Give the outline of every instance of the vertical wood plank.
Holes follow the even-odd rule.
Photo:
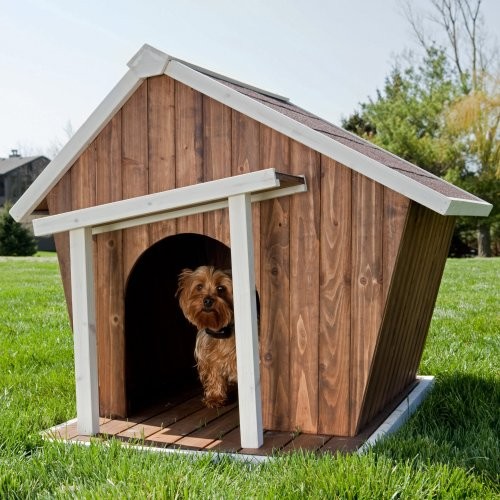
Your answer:
[[[71,208],[73,210],[90,207],[95,205],[96,180],[96,144],[94,140],[81,155],[70,170],[71,180],[72,203]]]
[[[357,173],[353,173],[352,228],[352,290],[351,329],[351,435],[355,435],[358,429],[359,420],[366,386],[383,310],[383,261],[382,257],[383,245],[383,186]]]
[[[99,433],[99,407],[97,351],[95,313],[95,304],[93,262],[92,256],[93,252],[92,233],[91,228],[83,228],[70,231],[70,245],[73,309],[73,324],[76,386],[77,426],[79,435],[92,435]]]
[[[259,152],[260,148],[260,126],[258,122],[236,111],[232,111],[232,176],[259,170],[261,168]],[[257,290],[261,291],[261,268],[260,261],[261,257],[260,246],[261,239],[260,222],[260,204],[254,203],[252,207],[254,254],[256,284]]]
[[[100,414],[104,416],[126,416],[125,371],[125,344],[123,291],[124,287],[122,243],[122,230],[97,235],[96,281],[98,301],[96,305],[97,339],[99,351]],[[96,143],[97,162],[96,185],[96,203],[101,204],[122,200],[121,123],[121,112],[118,112],[97,138]]]
[[[309,191],[290,197],[290,392],[291,428],[298,429],[308,433],[317,433],[318,427],[318,347],[319,325],[319,272],[320,196],[320,168],[319,155],[312,150],[292,140],[290,148],[290,156],[291,160],[290,173],[306,176]]]
[[[387,312],[387,302],[393,281],[394,272],[408,215],[410,203],[409,199],[387,188],[384,188],[384,211],[383,234],[383,306]],[[373,359],[371,371],[369,375],[362,406],[359,429],[367,421],[366,413],[371,411],[372,407],[377,405],[383,400],[387,403],[391,401],[386,400],[387,387],[390,382],[385,371],[376,369],[376,363],[381,361],[385,367],[385,370],[391,370],[390,366],[394,363],[394,356],[399,356],[402,343],[399,337],[391,337],[387,344],[388,338],[381,328],[378,334]]]
[[[232,258],[232,273],[234,289],[234,306],[236,341],[236,348],[238,379],[238,390],[241,444],[242,448],[259,448],[263,443],[263,435],[261,393],[259,366],[259,352],[257,314],[256,308],[252,230],[251,205],[250,194],[233,196],[228,199],[229,205]]]
[[[124,105],[122,110],[122,190],[124,199],[147,194],[149,189],[148,174],[147,97],[147,81],[140,86]],[[149,231],[147,226],[140,226],[123,230],[123,252],[124,278],[125,282],[136,260],[149,245]]]
[[[394,191],[388,188],[384,188],[384,208],[383,243],[383,296],[384,304],[387,299],[388,294],[398,253],[409,208],[409,199]]]
[[[204,175],[204,180],[209,181],[223,178],[231,176],[231,110],[226,106],[204,95],[203,100],[203,147],[204,157],[203,161]],[[227,210],[218,210],[204,214],[204,234],[218,240],[229,246],[229,223]]]
[[[66,232],[54,234],[54,238],[57,254],[63,285],[65,297],[71,324],[72,324],[72,309],[71,286],[70,258],[69,239],[69,234]],[[71,210],[71,201],[72,197],[71,182],[71,178],[70,171],[64,175],[49,193],[47,197],[48,207],[50,215],[66,212]]]
[[[321,160],[321,185],[320,252],[320,291],[319,362],[319,433],[345,436],[349,434],[351,411],[350,407],[351,321],[351,252],[349,251],[351,243],[351,170],[322,155]]]
[[[180,187],[197,184],[203,181],[203,111],[202,94],[179,82],[175,82],[175,117],[176,139],[176,187]],[[179,219],[177,223],[178,233],[203,233],[203,213]]]
[[[148,128],[149,168],[149,193],[155,193],[175,188],[175,87],[174,80],[164,75],[148,78]],[[172,220],[150,224],[150,244],[153,244],[163,238],[176,233],[176,220]]]
[[[289,430],[290,426],[289,375],[290,373],[289,359],[290,347],[289,331],[290,319],[290,264],[289,247],[290,239],[289,212],[290,202],[289,198],[279,198],[261,203],[261,321],[262,375],[263,419],[265,429],[282,430]],[[289,159],[289,140],[284,136],[261,124],[260,155],[262,168],[274,167],[279,171],[288,171]]]

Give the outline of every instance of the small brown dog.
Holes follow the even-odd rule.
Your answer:
[[[197,368],[204,392],[204,403],[209,407],[220,407],[227,403],[228,393],[237,383],[236,357],[233,310],[233,292],[231,275],[229,271],[223,271],[210,266],[201,266],[194,270],[184,269],[179,276],[177,293],[180,307],[188,321],[197,327],[198,331],[197,335],[194,355],[197,362]]]

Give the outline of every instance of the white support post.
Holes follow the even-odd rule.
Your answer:
[[[228,197],[229,209],[231,247],[235,332],[237,364],[239,409],[241,444],[242,448],[259,448],[263,443],[262,412],[259,360],[258,330],[255,291],[255,280],[252,225],[251,195],[247,193]]]
[[[92,227],[70,230],[70,251],[73,324],[76,384],[77,423],[78,433],[82,435],[93,435],[99,432],[98,364],[97,359],[95,308],[93,262]]]

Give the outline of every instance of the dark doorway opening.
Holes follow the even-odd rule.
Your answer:
[[[193,354],[197,329],[188,323],[181,312],[175,295],[177,288],[177,276],[183,268],[195,268],[201,265],[210,265],[229,270],[231,266],[231,257],[230,248],[218,241],[203,235],[189,233],[170,236],[158,242],[145,251],[134,266],[127,283],[125,301],[126,377],[127,407],[130,414],[180,395],[201,388],[197,373]]]

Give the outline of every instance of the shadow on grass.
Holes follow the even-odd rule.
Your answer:
[[[437,377],[434,389],[419,410],[397,434],[386,439],[374,447],[377,453],[399,460],[413,460],[417,463],[437,463],[463,467],[498,485],[500,470],[499,450],[500,446],[500,384],[494,374],[487,378],[464,374],[444,374]]]

